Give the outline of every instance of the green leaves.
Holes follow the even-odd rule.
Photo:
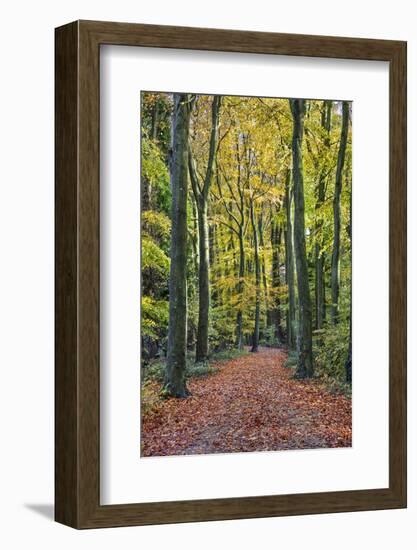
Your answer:
[[[161,334],[161,330],[167,329],[168,323],[168,301],[156,300],[148,296],[142,296],[141,304],[142,320],[142,334],[151,338],[156,338]]]
[[[342,382],[345,378],[345,363],[347,356],[349,344],[349,326],[348,319],[340,319],[338,324],[334,326],[330,324],[320,331],[316,331],[314,335],[315,339],[315,359],[317,374],[326,379],[333,379]]]
[[[142,239],[142,256],[141,261],[142,271],[148,268],[155,270],[161,274],[161,275],[168,276],[169,272],[169,259],[168,257],[155,242],[153,239],[146,235]]]
[[[169,238],[171,229],[171,222],[168,216],[163,212],[153,210],[149,210],[142,213],[142,229],[148,234],[163,240],[167,240]]]
[[[152,183],[152,184],[159,185],[163,184],[169,177],[167,168],[162,157],[162,155],[156,143],[145,137],[142,141],[142,176]]]
[[[156,143],[144,136],[142,140],[141,159],[141,169],[142,187],[146,181],[153,190],[151,202],[167,214],[169,214],[171,200],[169,184],[169,173],[167,163],[161,151]]]

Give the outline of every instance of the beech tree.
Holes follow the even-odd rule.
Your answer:
[[[287,342],[289,349],[296,349],[296,338],[295,315],[296,311],[295,290],[294,256],[293,251],[293,236],[292,213],[293,193],[291,185],[291,172],[288,170],[286,177],[285,192],[285,200],[284,198],[286,214],[285,237],[285,252],[286,262],[285,266],[287,289],[288,287],[287,306]]]
[[[339,312],[339,298],[340,276],[340,243],[341,221],[341,202],[343,170],[345,162],[345,157],[348,133],[349,117],[349,103],[345,101],[342,104],[342,124],[337,164],[333,205],[334,232],[331,271],[331,296],[332,300],[331,309],[331,320],[334,325],[338,322]]]
[[[165,382],[165,391],[170,395],[176,397],[186,397],[189,393],[186,386],[185,375],[186,361],[187,305],[187,205],[188,181],[188,149],[189,127],[193,98],[190,94],[175,94],[172,129],[171,190],[172,194],[170,267],[169,280],[169,308],[168,343]]]
[[[209,146],[209,151],[204,179],[201,182],[196,169],[191,147],[189,153],[189,166],[190,178],[198,214],[199,270],[198,284],[199,290],[199,308],[197,338],[196,349],[196,362],[204,361],[208,358],[209,345],[208,341],[209,323],[210,295],[209,272],[209,238],[208,215],[208,200],[217,150],[218,136],[219,116],[221,101],[221,96],[214,96],[211,108],[211,126]]]
[[[312,377],[314,372],[312,350],[312,314],[305,240],[305,217],[303,164],[302,157],[303,123],[305,108],[305,100],[290,100],[293,122],[293,139],[292,143],[293,157],[294,213],[294,246],[296,265],[299,308],[298,355],[297,376],[301,378]]]
[[[323,230],[323,209],[326,198],[326,191],[330,169],[329,170],[330,154],[330,136],[333,101],[324,101],[321,107],[321,118],[320,129],[323,137],[321,149],[316,147],[314,152],[308,136],[306,141],[310,153],[313,159],[313,163],[317,176],[315,211],[316,216],[315,225],[315,248],[314,252],[315,256],[315,327],[318,331],[322,329],[326,316],[325,293],[326,286],[324,274],[325,260]]]

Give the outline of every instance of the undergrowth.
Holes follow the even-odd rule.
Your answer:
[[[142,410],[143,414],[148,414],[157,411],[162,401],[161,396],[161,386],[164,382],[166,359],[156,359],[142,369],[142,379],[141,396]],[[222,363],[242,356],[248,354],[247,350],[227,349],[211,354],[206,362],[195,363],[195,357],[192,353],[187,356],[186,371],[186,379],[199,378],[212,375],[218,372]]]
[[[330,393],[335,394],[341,393],[350,398],[352,393],[352,389],[351,385],[345,381],[345,374],[343,360],[345,351],[341,345],[338,346],[343,349],[337,355],[334,350],[328,351],[328,346],[323,346],[322,349],[314,354],[314,366],[315,368],[314,379],[322,382]],[[297,367],[298,357],[297,351],[290,351],[284,366],[295,371]]]

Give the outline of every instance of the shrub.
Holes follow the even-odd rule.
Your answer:
[[[328,325],[325,330],[315,334],[314,349],[315,370],[318,376],[329,382],[335,381],[341,383],[345,383],[345,363],[348,355],[349,339],[349,324],[346,322],[341,322],[334,326]]]
[[[159,409],[161,402],[159,391],[159,384],[152,380],[148,380],[143,382],[141,389],[141,400],[142,414],[145,415],[155,412]]]
[[[144,382],[149,381],[154,381],[160,383],[162,383],[164,379],[165,369],[165,361],[154,361],[148,365],[143,368],[143,378]]]

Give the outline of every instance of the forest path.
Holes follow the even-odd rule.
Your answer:
[[[218,364],[219,371],[211,376],[190,380],[188,386],[193,395],[186,399],[170,399],[162,402],[156,411],[147,415],[143,420],[142,431],[142,456],[156,456],[202,454],[329,447],[351,447],[351,401],[342,395],[330,393],[318,380],[301,381],[292,378],[293,370],[284,366],[287,355],[283,349],[260,348],[258,353],[252,353]]]

